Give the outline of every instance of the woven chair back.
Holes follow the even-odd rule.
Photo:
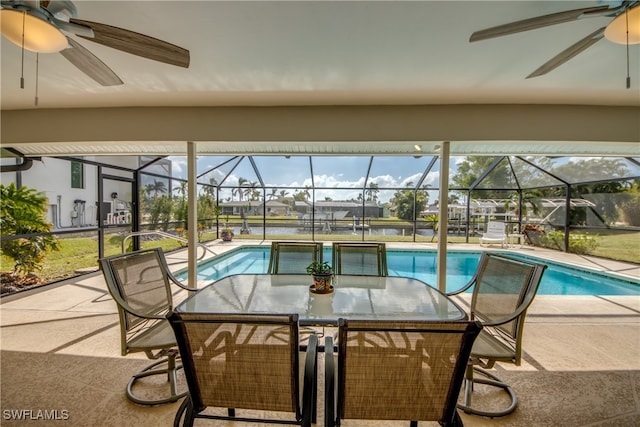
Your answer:
[[[343,321],[339,327],[338,348],[338,378],[337,415],[343,419],[451,421],[455,415],[456,404],[472,344],[482,326],[476,322],[398,322],[376,321]]]
[[[172,299],[169,281],[158,251],[152,249],[145,251],[141,251],[112,258],[106,260],[109,266],[115,289],[128,305],[138,313],[145,315],[157,315],[166,313],[172,309]],[[125,328],[128,332],[139,324],[148,320],[134,315],[128,312],[124,312]]]
[[[196,411],[209,407],[239,408],[300,413],[299,393],[300,389],[298,354],[298,331],[297,314],[255,315],[251,314],[235,315],[204,313],[173,313],[170,318],[178,343],[191,397]]]
[[[386,257],[386,245],[383,243],[333,243],[333,266],[335,274],[352,275],[388,276]]]
[[[473,294],[471,310],[473,318],[478,319],[484,323],[491,323],[506,318],[516,311],[526,300],[528,292],[536,292],[540,280],[532,281],[536,268],[536,264],[503,257],[495,255],[487,255],[482,258]],[[524,320],[524,316],[520,316],[512,321],[495,327],[504,335],[515,340]],[[529,289],[532,285],[536,289]]]
[[[322,256],[323,244],[310,242],[272,242],[268,274],[306,274],[306,268],[311,262],[316,261],[322,262]]]

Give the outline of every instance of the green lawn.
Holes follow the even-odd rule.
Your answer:
[[[598,247],[590,254],[595,256],[640,264],[640,232],[632,232],[616,230],[599,230],[596,232],[589,232],[589,234],[597,236]]]

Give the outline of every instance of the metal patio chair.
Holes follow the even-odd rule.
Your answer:
[[[384,276],[388,275],[385,243],[365,243],[337,242],[333,244],[333,266],[335,274],[340,275],[357,275]]]
[[[311,242],[272,242],[269,265],[268,270],[268,274],[307,274],[306,268],[311,262],[316,261],[321,262],[323,257],[323,244]]]
[[[154,248],[103,258],[99,262],[106,281],[107,287],[117,306],[120,321],[121,339],[121,351],[123,356],[136,352],[144,352],[148,358],[156,361],[132,376],[126,388],[127,397],[135,403],[146,405],[153,405],[174,402],[185,396],[186,392],[178,393],[176,383],[176,371],[182,367],[175,362],[178,356],[177,343],[165,315],[173,309],[171,282],[186,291],[197,291],[180,283],[169,270],[161,248]],[[146,399],[138,397],[134,394],[134,385],[139,379],[156,375],[166,375],[169,388],[169,396],[159,399]],[[158,367],[165,363],[167,367]]]
[[[506,415],[514,411],[517,405],[517,397],[514,390],[509,385],[487,370],[492,368],[496,362],[507,362],[519,366],[521,362],[523,328],[527,311],[535,296],[546,266],[532,262],[492,253],[482,253],[476,273],[469,283],[461,289],[446,295],[457,295],[473,287],[473,291],[469,315],[471,319],[480,321],[485,326],[474,344],[465,377],[464,401],[457,406],[468,413],[491,417],[498,417]],[[510,403],[505,410],[486,410],[471,406],[474,384],[483,384],[503,389],[509,395]]]
[[[394,420],[408,420],[412,427],[417,425],[419,421],[437,421],[444,426],[463,426],[462,421],[456,409],[456,405],[472,345],[482,327],[479,322],[456,321],[439,322],[435,321],[351,321],[340,318],[337,364],[333,352],[334,345],[332,336],[325,339],[325,426],[339,426],[342,419]]]
[[[192,426],[195,418],[218,419],[237,421],[258,421],[281,424],[296,424],[307,427],[316,422],[317,335],[310,336],[303,364],[300,360],[297,314],[223,314],[180,312],[176,311],[168,317],[177,338],[189,390],[189,394],[176,413],[174,426],[179,426],[183,417],[183,426]],[[291,413],[289,418],[269,419],[236,416],[236,409],[248,409]],[[207,408],[227,408],[227,416],[202,412]],[[287,334],[282,333],[283,329],[288,330]]]
[[[306,268],[311,262],[316,261],[322,262],[323,256],[323,244],[319,242],[272,242],[269,265],[267,274],[308,274]],[[306,341],[306,334],[317,334],[321,337],[324,333],[324,329],[308,327],[301,327],[302,341]],[[302,351],[306,348],[306,344],[301,344]]]

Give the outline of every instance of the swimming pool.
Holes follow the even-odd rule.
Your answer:
[[[548,265],[541,282],[538,294],[555,295],[640,295],[640,282],[629,279],[628,281],[604,274],[571,267],[540,259],[511,253],[508,255],[536,261]],[[198,280],[210,281],[234,274],[256,274],[267,273],[271,248],[267,246],[244,246],[221,255],[200,266],[198,270]],[[387,249],[387,258],[389,275],[398,276],[413,277],[430,284],[436,284],[436,252],[427,250]],[[447,290],[452,291],[460,288],[470,280],[475,272],[481,252],[461,251],[449,251],[447,259]],[[325,260],[331,260],[331,248],[325,248],[323,254]],[[186,278],[186,271],[177,276],[182,279]]]

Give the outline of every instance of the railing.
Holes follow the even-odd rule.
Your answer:
[[[126,245],[129,238],[137,236],[150,235],[157,235],[179,241],[188,244],[189,240],[185,238],[161,231],[155,230],[151,230],[147,231],[143,231],[131,232],[126,235],[125,236],[122,241],[122,253],[126,252],[127,245]],[[197,262],[203,259],[207,252],[209,252],[215,256],[218,254],[208,247],[201,243],[197,242],[198,246],[204,249],[203,253],[197,258]]]

